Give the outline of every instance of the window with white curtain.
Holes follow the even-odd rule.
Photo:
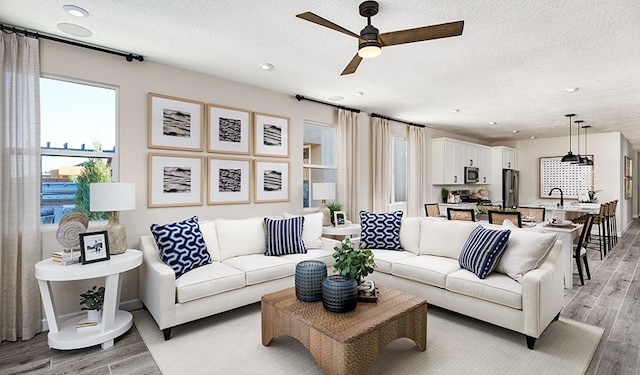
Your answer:
[[[399,203],[407,201],[407,140],[402,138],[394,137],[392,139],[392,171],[391,198],[390,203]]]
[[[316,123],[304,121],[303,148],[303,208],[320,207],[321,202],[311,200],[313,195],[312,190],[313,183],[336,183],[337,179],[338,149],[337,126]]]
[[[94,158],[104,161],[110,171],[112,179],[116,179],[117,171],[113,170],[113,160],[116,155],[117,91],[114,87],[98,86],[96,84],[45,77],[40,77],[41,147],[41,224],[55,224],[67,213],[75,211],[75,199],[78,185],[75,181],[89,159]]]

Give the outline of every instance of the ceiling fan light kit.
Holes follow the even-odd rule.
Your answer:
[[[379,6],[377,1],[365,1],[359,5],[359,14],[367,19],[367,26],[363,29],[359,35],[319,16],[311,12],[307,12],[296,15],[299,18],[342,33],[358,39],[358,51],[340,75],[354,74],[362,60],[379,56],[383,47],[449,37],[458,36],[462,34],[464,21],[460,21],[436,25],[425,26],[416,28],[384,33],[380,34],[378,29],[371,24],[371,17],[378,14]]]

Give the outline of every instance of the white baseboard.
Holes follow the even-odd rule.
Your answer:
[[[143,304],[138,298],[133,300],[125,301],[120,303],[119,308],[120,310],[129,311],[137,310],[143,308]],[[86,313],[82,311],[57,316],[59,321],[64,321],[78,316]],[[42,332],[49,330],[47,320],[46,318],[41,320],[41,328]]]

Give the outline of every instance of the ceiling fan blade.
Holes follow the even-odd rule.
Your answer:
[[[357,38],[360,36],[342,27],[315,14],[311,12],[304,12],[295,16],[308,21],[328,28],[345,34]]]
[[[459,21],[455,22],[447,23],[416,28],[385,33],[379,35],[379,39],[383,47],[384,46],[389,46],[435,39],[457,36],[461,35],[463,31],[464,21]]]
[[[346,67],[341,74],[341,76],[350,74],[355,73],[359,65],[362,60],[362,56],[361,58],[356,52],[356,54]]]

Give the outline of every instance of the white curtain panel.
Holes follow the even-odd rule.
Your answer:
[[[389,120],[374,117],[371,119],[372,135],[372,141],[373,145],[372,150],[372,174],[373,178],[372,205],[374,212],[389,212],[391,185],[391,141]]]
[[[359,153],[358,130],[358,113],[342,109],[338,110],[339,155],[338,182],[338,197],[342,203],[348,219],[355,223],[359,222],[358,210],[360,203],[358,199],[360,190],[360,172],[358,158]]]
[[[24,340],[30,339],[40,331],[41,311],[41,301],[35,274],[35,265],[41,258],[40,222],[39,213],[40,191],[39,78],[40,74],[39,59],[39,43],[37,39],[2,31],[0,35],[0,108],[2,132],[2,148],[0,163],[2,182],[0,189],[0,221],[1,235],[0,258],[0,340],[16,341],[20,337]]]
[[[425,133],[424,128],[415,126],[409,126],[408,151],[408,216],[422,216],[425,199],[426,186],[425,179]]]

